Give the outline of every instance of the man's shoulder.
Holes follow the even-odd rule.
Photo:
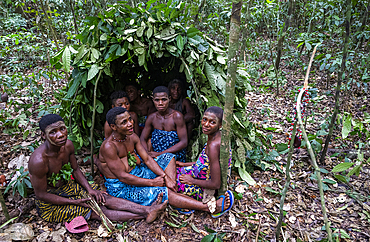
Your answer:
[[[46,148],[45,144],[43,144],[35,150],[30,157],[28,164],[28,166],[30,173],[32,173],[34,169],[31,168],[36,167],[37,167],[37,170],[39,170],[40,166],[45,166],[47,163],[47,156],[43,154],[46,152]]]

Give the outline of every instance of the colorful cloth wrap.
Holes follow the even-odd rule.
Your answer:
[[[84,207],[70,204],[64,205],[58,205],[47,203],[43,201],[36,199],[36,208],[38,213],[40,217],[48,222],[69,222],[78,216],[82,216],[86,219],[90,218],[91,213],[91,209]],[[47,192],[53,194],[70,199],[76,200],[79,199],[83,199],[83,195],[88,195],[87,191],[79,184],[73,180],[69,180],[67,183],[58,188],[48,189]],[[98,190],[98,184],[92,184],[92,189]]]
[[[161,152],[173,146],[179,142],[179,140],[178,135],[176,131],[166,131],[155,129],[152,133],[151,143],[153,148],[154,153],[155,152]],[[186,160],[186,150],[185,148],[180,151],[176,153],[175,152],[176,157],[176,161],[185,162]]]
[[[189,196],[200,201],[203,197],[203,193],[204,189],[197,185],[193,185],[185,184],[181,183],[179,179],[180,175],[190,175],[194,178],[203,180],[207,180],[211,179],[210,168],[210,162],[208,157],[206,153],[206,149],[207,143],[206,143],[196,162],[192,166],[178,167],[177,170],[177,178],[178,192]],[[231,166],[232,154],[230,148],[229,155],[229,175],[231,170]]]
[[[154,202],[155,202],[159,194],[163,192],[163,197],[162,202],[168,199],[168,192],[167,187],[139,187],[131,185],[126,184],[116,179],[105,178],[106,180],[105,185],[107,193],[113,196],[125,199],[144,206],[150,206]],[[142,178],[147,179],[153,179],[157,177],[155,173],[149,169],[145,163],[140,163],[142,164],[136,166],[129,174]],[[165,170],[170,162],[174,155],[169,153],[166,153],[161,155],[154,159],[163,170]]]

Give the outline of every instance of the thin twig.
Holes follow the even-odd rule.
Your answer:
[[[303,94],[308,86],[308,78],[314,55],[315,55],[318,44],[315,47],[312,54],[309,65],[307,69],[304,85],[304,86],[301,90],[297,98],[297,103],[296,105],[298,121],[301,127],[303,136],[306,142],[307,146],[307,150],[308,150],[314,167],[320,193],[322,211],[324,219],[325,227],[328,234],[328,238],[330,242],[332,242],[332,233],[330,228],[330,224],[328,220],[325,203],[325,199],[323,189],[323,185],[322,183],[320,170],[317,164],[315,155],[312,148],[303,124],[301,114],[301,109],[300,107]]]
[[[259,234],[260,232],[261,222],[259,219],[259,225],[258,226],[257,233],[256,237],[255,242],[258,242]]]

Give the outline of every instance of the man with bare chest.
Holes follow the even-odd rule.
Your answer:
[[[127,93],[130,100],[131,107],[131,111],[136,113],[138,116],[138,120],[139,126],[141,130],[144,128],[146,119],[148,115],[156,111],[155,110],[155,109],[152,101],[149,99],[141,96],[140,90],[138,85],[136,84],[130,84],[125,87],[126,94]]]
[[[156,157],[165,153],[171,153],[176,155],[176,161],[186,162],[186,149],[188,141],[187,131],[183,115],[179,112],[169,107],[170,101],[169,91],[167,87],[159,86],[153,90],[153,101],[157,111],[149,115],[144,128],[140,137],[141,143],[148,152],[149,156]],[[148,147],[148,141],[151,136],[151,147]]]
[[[146,218],[146,222],[152,222],[165,207],[167,203],[156,202],[153,206],[147,207],[143,206],[118,198],[110,196],[105,192],[94,189],[90,185],[79,168],[76,160],[74,147],[71,141],[67,139],[68,133],[63,119],[58,115],[52,113],[41,118],[39,125],[45,142],[35,150],[31,157],[28,165],[31,182],[33,186],[36,197],[36,207],[39,214],[43,219],[49,222],[68,222],[77,217],[82,216],[86,219],[90,218],[100,220],[100,217],[92,211],[86,202],[91,199],[83,197],[89,195],[97,200],[101,205],[101,209],[110,220],[117,221],[126,221],[130,219],[137,219]],[[67,179],[55,179],[57,174],[62,174],[61,170],[68,169],[72,168],[72,175],[75,180]],[[158,199],[162,200],[163,194]],[[95,184],[94,188],[98,187]]]

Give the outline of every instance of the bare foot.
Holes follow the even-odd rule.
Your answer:
[[[225,198],[220,197],[216,202],[216,208],[215,213],[218,213],[222,212],[222,204],[224,199],[225,199],[224,205],[224,209],[225,211],[228,207],[229,209],[230,204],[230,200],[229,193],[227,192],[223,195],[225,195]]]
[[[160,193],[157,198],[156,202],[155,202],[149,207],[148,208],[149,211],[147,216],[146,221],[148,223],[152,223],[162,211],[166,208],[168,201],[169,200],[167,200],[162,203],[161,202],[163,197],[163,193]]]

